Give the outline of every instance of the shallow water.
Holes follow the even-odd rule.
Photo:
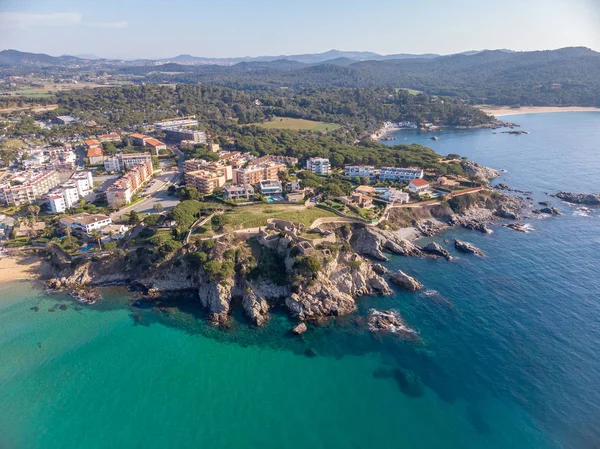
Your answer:
[[[483,259],[455,253],[454,261],[394,257],[389,264],[419,278],[427,289],[417,294],[399,292],[387,298],[362,298],[358,314],[322,327],[312,327],[301,339],[288,334],[293,323],[277,310],[266,328],[250,329],[237,311],[230,331],[218,330],[206,324],[195,302],[182,298],[165,312],[132,308],[132,295],[120,288],[105,289],[105,301],[84,308],[61,296],[45,296],[26,282],[0,286],[0,448],[11,448],[232,447],[449,448],[597,448],[600,407],[600,357],[597,350],[600,338],[600,208],[587,212],[551,199],[566,215],[530,221],[534,231],[524,234],[498,226],[490,236],[458,229],[436,238],[440,243],[455,236],[475,244],[489,255]],[[459,153],[492,167],[508,169],[502,180],[515,188],[534,191],[536,199],[547,200],[546,190],[600,191],[600,113],[569,113],[510,117],[532,134],[514,137],[486,130],[442,133],[438,142],[412,132],[401,132],[398,139],[423,143],[442,153]],[[419,331],[420,343],[373,337],[362,329],[360,321],[370,307],[399,310],[409,325]]]

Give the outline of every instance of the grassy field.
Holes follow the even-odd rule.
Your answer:
[[[413,95],[417,95],[423,92],[421,91],[412,89],[404,88],[395,88],[396,93],[397,92],[400,90],[404,90]]]
[[[260,205],[258,206],[239,207],[227,212],[223,216],[226,224],[230,225],[235,229],[241,229],[254,227],[265,226],[268,218],[275,218],[287,220],[297,223],[302,223],[309,227],[316,219],[324,217],[335,217],[336,215],[326,210],[318,208],[306,208],[302,206],[276,205]]]
[[[23,140],[18,138],[9,138],[7,139],[6,139],[0,143],[0,148],[8,149],[10,150],[14,150],[26,147],[27,146]]]
[[[316,121],[294,118],[282,117],[284,118],[276,118],[272,121],[255,125],[265,128],[270,129],[299,130],[322,131],[332,131],[341,127],[340,125]]]

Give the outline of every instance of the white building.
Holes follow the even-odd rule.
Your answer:
[[[409,191],[413,193],[420,193],[428,191],[430,187],[429,183],[423,179],[418,179],[414,180],[409,181]]]
[[[408,181],[423,178],[424,173],[422,169],[401,168],[391,167],[382,167],[379,174],[379,179],[382,181]]]
[[[329,175],[331,166],[329,159],[325,158],[309,158],[306,162],[306,169],[316,174],[321,175]]]
[[[99,230],[113,223],[109,216],[98,214],[91,214],[83,213],[75,216],[65,217],[59,221],[61,225],[69,227],[74,230],[80,230],[88,234],[96,230]]]
[[[410,198],[408,193],[401,191],[397,189],[391,188],[385,192],[379,195],[379,197],[391,203],[407,203]]]
[[[375,166],[359,165],[357,166],[345,166],[345,176],[350,178],[361,177],[368,177],[373,178],[375,175]]]
[[[281,195],[283,192],[282,186],[280,182],[276,180],[263,180],[259,182],[260,188],[261,193],[266,196],[275,195]]]
[[[56,213],[64,213],[66,210],[77,206],[80,196],[77,187],[73,184],[65,184],[49,193],[47,201],[51,212]]]
[[[71,177],[70,182],[74,183],[77,189],[79,195],[83,197],[86,196],[93,191],[94,185],[93,176],[91,171],[85,171],[76,173]]]

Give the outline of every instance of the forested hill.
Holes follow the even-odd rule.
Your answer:
[[[426,59],[406,59],[349,63],[345,61],[300,66],[300,63],[279,61],[256,63],[244,63],[231,66],[183,66],[175,63],[165,66],[144,66],[121,69],[123,73],[143,75],[151,82],[210,83],[249,90],[263,87],[282,86],[296,88],[331,86],[342,87],[399,87],[420,90],[431,95],[445,95],[456,96],[475,104],[485,103],[507,105],[587,105],[600,106],[600,53],[584,48],[568,48],[554,51],[524,52],[486,51],[470,55],[457,55]]]
[[[445,126],[474,126],[491,123],[493,118],[455,98],[433,97],[423,94],[414,94],[404,90],[377,88],[310,88],[298,90],[267,89],[250,92],[218,86],[199,84],[184,84],[175,86],[153,85],[71,90],[58,93],[57,98],[60,107],[54,114],[68,113],[85,120],[93,120],[100,124],[125,127],[139,125],[179,115],[194,114],[206,126],[240,125],[267,121],[275,117],[293,117],[339,124],[356,135],[363,135],[374,131],[385,121],[410,121],[420,123],[429,122]]]

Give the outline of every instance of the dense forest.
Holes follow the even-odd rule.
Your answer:
[[[194,114],[210,130],[220,129],[224,126],[265,122],[275,117],[294,117],[340,124],[357,135],[373,131],[385,121],[400,121],[407,120],[419,123],[431,122],[447,126],[470,126],[491,123],[493,119],[479,110],[471,107],[456,99],[444,97],[433,97],[423,94],[412,94],[405,90],[377,88],[315,88],[299,90],[277,90],[267,89],[250,92],[222,87],[199,84],[193,85],[182,84],[175,86],[148,85],[111,88],[85,89],[60,92],[57,98],[61,113],[68,112],[84,120],[92,120],[107,126],[131,127],[179,115]]]
[[[339,87],[364,87],[409,88],[419,90],[431,95],[455,96],[476,104],[519,105],[585,105],[600,106],[600,54],[585,48],[567,48],[562,50],[515,53],[500,51],[487,51],[471,55],[456,55],[439,57],[357,62],[348,59],[327,61],[323,63],[310,65],[289,61],[257,62],[245,62],[232,66],[193,66],[177,64],[162,65],[159,72],[156,65],[122,68],[121,72],[143,76],[149,82],[209,83],[249,90],[281,86],[297,88],[334,86]]]

